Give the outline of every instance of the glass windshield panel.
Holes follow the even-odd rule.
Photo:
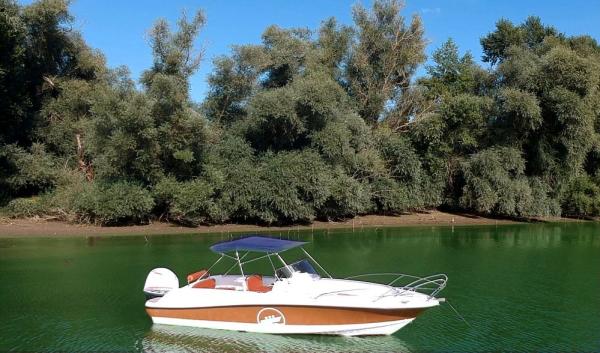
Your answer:
[[[289,278],[293,272],[307,273],[312,274],[319,276],[318,272],[315,269],[310,262],[306,259],[302,259],[291,264],[286,267],[279,268],[276,272],[277,277],[282,278]]]
[[[296,272],[306,273],[313,274],[317,274],[318,276],[318,273],[307,259],[303,259],[301,260],[296,262],[290,265]]]

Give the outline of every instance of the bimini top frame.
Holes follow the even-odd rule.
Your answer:
[[[210,250],[222,256],[208,269],[211,269],[224,258],[228,258],[236,262],[225,274],[229,273],[232,269],[238,266],[242,275],[244,275],[243,266],[249,263],[262,259],[267,258],[271,264],[275,275],[277,278],[277,272],[275,266],[271,257],[274,256],[286,267],[292,270],[290,266],[283,259],[279,253],[295,248],[300,247],[306,256],[322,271],[329,277],[333,278],[302,246],[308,243],[306,242],[297,241],[274,238],[257,235],[247,235],[234,240],[226,241],[217,243],[211,246]],[[251,252],[265,254],[260,256],[243,261]],[[244,252],[241,256],[239,252]]]

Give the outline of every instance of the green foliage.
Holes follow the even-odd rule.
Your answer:
[[[551,182],[552,186],[558,188],[568,183],[571,176],[581,170],[596,137],[594,125],[598,115],[590,102],[595,101],[598,84],[598,60],[581,54],[569,48],[569,39],[552,31],[536,46],[523,45],[507,49],[498,68],[503,86],[498,93],[499,118],[495,121],[496,137],[504,140],[508,143],[516,143],[523,146],[528,162],[528,174],[535,176],[540,176]]]
[[[499,98],[499,109],[501,112],[500,117],[507,126],[510,131],[520,135],[537,130],[541,125],[543,121],[539,101],[536,96],[528,92],[513,88],[505,88],[500,91]]]
[[[544,217],[551,216],[560,216],[562,211],[559,198],[555,190],[552,190],[548,184],[538,177],[529,177],[529,183],[531,188],[533,203],[529,206],[529,210],[528,214],[531,216],[540,216]]]
[[[0,11],[0,96],[2,100],[0,107],[0,123],[3,127],[0,131],[0,144],[5,144],[21,141],[25,142],[29,140],[28,136],[32,123],[32,114],[35,108],[32,95],[28,93],[28,88],[24,83],[28,74],[25,69],[26,53],[25,41],[27,37],[27,27],[21,14],[22,10],[14,0],[0,0],[0,7],[4,11]]]
[[[426,77],[413,77],[425,59],[424,29],[419,16],[407,21],[401,14],[402,4],[394,0],[376,0],[370,9],[356,5],[352,25],[341,25],[333,18],[325,20],[318,29],[266,27],[260,44],[234,46],[230,55],[215,58],[213,72],[208,76],[209,92],[202,103],[191,102],[188,82],[199,66],[202,52],[194,44],[206,20],[201,10],[188,18],[184,13],[173,29],[166,20],[158,20],[148,33],[154,63],[142,75],[139,89],[125,68],[108,69],[102,54],[88,47],[73,27],[67,0],[41,0],[25,7],[11,0],[0,1],[0,201],[8,214],[18,217],[51,215],[69,221],[104,224],[139,223],[155,217],[189,225],[237,222],[277,224],[339,219],[367,213],[395,214],[441,206],[499,216],[526,217],[564,214],[589,217],[600,215],[598,182],[600,163],[600,45],[590,36],[570,37],[532,17],[519,25],[503,19],[481,41],[488,68],[478,65],[470,53],[462,53],[451,38],[434,51]]]
[[[154,189],[154,193],[157,203],[166,205],[166,215],[169,220],[184,224],[195,225],[203,223],[217,223],[226,219],[226,215],[218,207],[214,201],[215,187],[205,180],[198,179],[182,182],[178,182],[172,178],[164,178],[155,185]]]
[[[199,67],[201,56],[195,52],[194,41],[205,22],[203,11],[198,11],[190,21],[184,13],[177,23],[177,31],[173,32],[165,20],[158,20],[150,31],[150,40],[154,57],[154,66],[143,73],[141,80],[146,89],[146,94],[143,98],[148,100],[148,114],[150,119],[147,132],[142,134],[144,138],[153,139],[154,144],[160,142],[159,148],[151,151],[156,151],[161,170],[166,171],[182,179],[192,179],[202,171],[201,165],[204,153],[204,146],[208,134],[205,128],[205,119],[194,110],[189,98],[189,78]]]
[[[426,175],[421,162],[414,148],[407,137],[392,133],[390,130],[380,129],[377,132],[378,143],[378,148],[386,164],[386,170],[389,171],[389,175],[396,183],[392,183],[381,180],[384,183],[388,183],[393,192],[402,196],[405,200],[401,202],[395,201],[399,206],[394,210],[401,211],[414,210],[438,206],[441,198],[441,189],[432,187],[433,183],[431,176]]]
[[[218,58],[213,61],[214,71],[209,76],[208,81],[210,90],[203,104],[203,107],[207,115],[215,122],[227,125],[239,120],[245,116],[245,105],[246,101],[253,91],[258,74],[253,67],[245,63],[240,57],[242,53],[236,52],[237,59],[225,57]]]
[[[150,31],[149,36],[154,58],[154,64],[151,70],[146,71],[143,76],[142,81],[146,85],[150,86],[154,80],[154,75],[159,74],[170,76],[174,76],[185,80],[196,71],[200,64],[201,59],[201,55],[194,52],[194,42],[199,33],[206,21],[203,11],[198,11],[190,21],[184,11],[177,23],[178,27],[178,32],[172,32],[167,21],[163,19],[158,20]]]
[[[3,214],[4,213],[11,217],[16,218],[26,218],[38,216],[42,216],[48,214],[48,210],[47,206],[42,198],[38,197],[31,197],[29,198],[18,198],[11,200],[3,210]]]
[[[429,94],[433,96],[440,96],[465,93],[476,93],[480,82],[478,82],[479,76],[485,75],[482,69],[476,65],[471,54],[467,53],[461,57],[458,51],[458,47],[452,39],[448,39],[442,46],[433,53],[432,58],[435,64],[427,67],[429,78],[421,82],[430,90]]]
[[[249,130],[249,139],[254,142],[254,145],[262,149],[272,148],[277,150],[293,148],[299,145],[303,141],[299,141],[306,133],[306,128],[303,119],[297,115],[293,98],[291,91],[285,88],[279,88],[271,90],[264,91],[254,96],[249,109],[250,116],[248,120]]]
[[[404,211],[408,209],[408,199],[407,190],[403,188],[391,178],[387,176],[379,176],[370,181],[370,188],[371,198],[373,205],[373,209],[385,214],[395,214]]]
[[[46,151],[44,145],[36,143],[31,146],[29,150],[13,145],[4,146],[0,151],[0,163],[4,165],[0,173],[0,185],[11,190],[13,194],[20,195],[29,195],[47,190],[55,185],[60,177],[61,173],[57,165],[56,159]]]
[[[558,211],[557,203],[549,196],[550,190],[540,179],[528,179],[525,175],[525,162],[520,152],[513,148],[501,147],[488,149],[474,155],[465,163],[464,170],[465,184],[460,202],[463,207],[473,209],[481,213],[492,214],[511,217],[523,217],[556,215]]]
[[[101,75],[104,68],[104,58],[87,47],[78,33],[70,28],[73,19],[68,10],[68,0],[42,0],[23,7],[10,0],[1,0],[0,5],[0,86],[0,96],[2,100],[0,107],[0,144],[16,143],[25,147],[33,141],[33,130],[39,122],[39,111],[43,102],[52,93],[56,78],[77,78],[86,80],[95,79]]]
[[[181,218],[185,217],[195,223],[205,222],[210,221],[214,222],[219,220],[212,198],[214,191],[212,186],[202,180],[193,180],[182,183],[175,194],[174,192],[173,202],[170,209],[170,213],[176,217]]]
[[[568,186],[564,195],[563,198],[562,206],[564,214],[572,216],[582,216],[586,217],[600,215],[600,186],[587,176],[578,176],[573,179]]]
[[[426,44],[421,20],[418,16],[414,16],[409,24],[405,24],[405,19],[399,14],[402,7],[401,2],[394,0],[376,0],[371,12],[358,4],[354,9],[353,16],[357,32],[357,38],[353,44],[347,66],[345,79],[348,83],[348,91],[357,103],[359,115],[368,122],[374,124],[384,118],[384,108],[390,101],[394,101],[409,86],[411,78],[419,65],[425,61],[424,49]]]
[[[96,183],[86,184],[78,195],[74,198],[71,212],[75,213],[80,221],[91,222],[104,225],[111,225],[127,223],[135,223],[144,222],[149,218],[151,210],[154,206],[154,201],[150,192],[146,189],[135,183],[123,181],[118,181],[110,184],[102,184]]]
[[[57,97],[53,99],[48,99],[41,112],[44,118],[36,130],[36,134],[39,138],[44,140],[49,150],[58,155],[73,155],[77,154],[77,149],[76,134],[83,136],[89,129],[89,120],[87,117],[94,102],[98,89],[95,84],[85,80],[77,79],[69,79],[65,80],[55,80],[56,90],[59,92]]]
[[[512,148],[493,148],[475,154],[465,163],[464,172],[465,184],[463,194],[460,201],[463,207],[470,208],[482,213],[510,216],[524,216],[528,205],[531,201],[531,191],[524,176],[525,164],[520,152]]]
[[[485,135],[487,132],[487,124],[493,108],[492,102],[488,97],[484,97],[465,94],[461,94],[448,99],[440,106],[440,113],[444,119],[446,124],[445,131],[446,129],[445,139],[451,150],[460,153],[468,153],[477,150],[481,144],[485,143]]]
[[[12,217],[50,216],[67,221],[89,223],[94,223],[102,225],[113,225],[144,222],[149,219],[154,203],[152,196],[148,190],[135,183],[123,181],[119,181],[111,183],[89,183],[80,175],[73,173],[62,178],[55,189],[35,197],[14,199],[2,210]]]
[[[223,214],[231,220],[238,221],[248,221],[254,213],[254,199],[257,192],[257,184],[258,176],[257,159],[254,151],[246,140],[238,136],[232,135],[227,135],[210,149],[209,165],[211,169],[219,171],[222,178],[221,188],[217,188],[218,196],[215,201]]]
[[[363,202],[363,210],[369,212],[397,213],[434,207],[439,205],[442,194],[439,186],[432,175],[427,175],[420,160],[409,139],[384,127],[380,127],[372,132],[373,146],[366,145],[353,156],[351,167],[347,170],[361,183],[362,187],[370,196],[370,204]]]
[[[362,183],[338,169],[332,172],[330,184],[329,194],[324,203],[317,208],[317,217],[329,220],[343,219],[372,211],[372,204],[370,188],[368,184]]]
[[[342,77],[343,73],[339,66],[347,59],[349,53],[349,49],[353,34],[353,28],[348,26],[338,25],[335,18],[330,18],[322,22],[319,32],[317,43],[318,47],[320,48],[319,63],[329,70],[331,75],[338,80]]]
[[[332,165],[341,165],[349,173],[360,173],[364,168],[362,154],[370,153],[374,147],[372,141],[372,133],[363,120],[354,114],[352,114],[328,123],[320,130],[313,132],[310,137],[312,145],[319,151],[322,157]]]
[[[344,106],[347,98],[342,88],[330,78],[318,73],[313,73],[296,79],[287,86],[264,90],[256,94],[250,102],[247,124],[247,136],[254,146],[262,150],[270,149],[279,150],[307,147],[311,133],[321,130],[330,122],[337,120],[340,114],[345,112]]]
[[[502,62],[506,57],[508,51],[513,47],[523,47],[531,50],[535,50],[539,48],[547,37],[559,36],[557,30],[552,27],[544,26],[539,17],[529,16],[523,24],[516,26],[505,18],[497,22],[495,31],[481,39],[484,55],[483,60],[494,64],[498,62]]]
[[[136,92],[131,92],[125,95],[121,95],[109,90],[105,92],[99,92],[92,108],[95,118],[92,122],[93,126],[89,142],[90,152],[95,156],[94,161],[97,175],[103,179],[126,178],[148,182],[157,178],[160,174],[159,155],[161,147],[158,138],[158,132],[151,111],[150,103],[147,97]]]
[[[315,219],[315,210],[323,205],[330,194],[329,190],[331,181],[327,167],[317,153],[309,150],[294,152],[281,152],[277,154],[266,154],[259,162],[258,179],[256,180],[255,193],[252,201],[254,210],[249,216],[266,223],[274,223],[279,221],[290,222],[307,222]]]

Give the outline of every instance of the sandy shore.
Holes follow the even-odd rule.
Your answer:
[[[508,220],[494,219],[470,215],[448,213],[435,210],[426,212],[395,216],[368,215],[341,222],[325,222],[317,221],[310,225],[306,225],[278,227],[269,227],[252,225],[230,224],[209,226],[185,227],[167,223],[157,222],[147,225],[112,227],[105,227],[90,225],[70,224],[65,222],[51,221],[40,219],[0,219],[0,237],[43,236],[59,236],[115,235],[156,234],[223,233],[221,232],[233,233],[238,232],[295,230],[300,229],[336,229],[370,227],[398,227],[402,226],[469,225],[504,224],[513,224],[519,222]]]

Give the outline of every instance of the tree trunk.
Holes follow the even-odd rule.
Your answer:
[[[94,177],[93,169],[90,163],[86,163],[84,159],[84,150],[80,135],[81,134],[76,134],[77,149],[78,163],[79,169],[83,172],[86,177],[87,181],[91,181],[95,178]]]

